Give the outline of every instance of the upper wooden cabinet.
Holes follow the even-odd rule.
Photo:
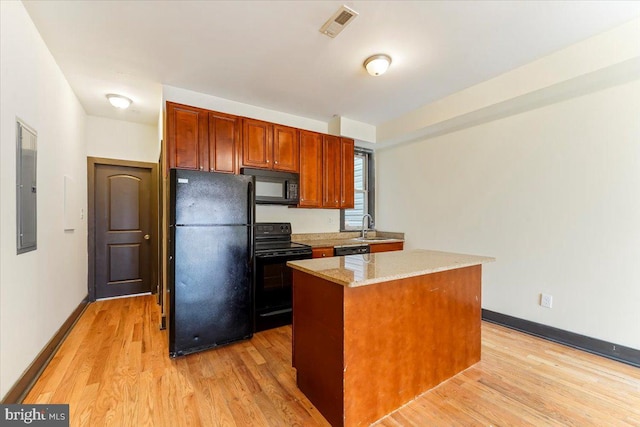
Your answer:
[[[300,130],[300,195],[299,207],[322,207],[322,182],[323,178],[322,157],[322,145],[323,136],[318,133]]]
[[[277,170],[295,172],[299,172],[299,133],[298,129],[279,125],[273,125],[273,169]]]
[[[341,138],[341,162],[342,166],[341,185],[341,191],[340,208],[346,209],[350,209],[354,208],[354,139]]]
[[[354,204],[354,141],[351,139],[300,130],[300,207],[333,208],[353,208]]]
[[[284,171],[299,172],[299,142],[297,129],[252,119],[243,119],[242,167],[247,167],[269,169]]]
[[[352,139],[336,137],[337,136],[323,135],[323,207],[328,208],[354,208],[354,142]]]
[[[237,163],[237,152],[239,151],[240,131],[240,119],[236,116],[213,112],[209,113],[209,170],[219,172],[234,173],[238,172]]]
[[[300,196],[299,207],[318,208],[354,208],[354,140],[303,130],[262,121],[207,110],[170,102],[166,102],[165,152],[164,157],[168,168],[174,168],[234,173],[239,173],[242,167],[258,168],[300,173]]]
[[[199,170],[203,170],[208,167],[208,111],[193,107],[167,102],[167,145],[168,167],[175,168]]]
[[[332,135],[324,135],[323,138],[323,199],[322,206],[328,208],[339,208],[341,197],[341,181],[342,169],[341,156],[342,154],[340,138]]]
[[[271,123],[249,119],[243,119],[242,131],[242,154],[241,161],[243,167],[264,168],[271,169],[272,151],[273,125]]]
[[[239,125],[240,121],[238,117],[174,103],[167,102],[167,127],[166,131],[168,164],[168,168],[174,168],[234,173],[238,172],[236,156],[240,135]]]

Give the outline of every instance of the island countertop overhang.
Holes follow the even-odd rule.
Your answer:
[[[295,269],[346,287],[354,287],[365,286],[400,279],[478,265],[495,261],[493,257],[454,253],[421,249],[411,250],[324,258],[289,261],[287,265]]]

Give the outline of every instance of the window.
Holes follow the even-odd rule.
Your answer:
[[[341,209],[341,231],[347,231],[360,230],[362,227],[362,219],[364,215],[369,214],[375,219],[374,210],[374,181],[373,158],[373,151],[356,147],[354,157],[354,209]]]

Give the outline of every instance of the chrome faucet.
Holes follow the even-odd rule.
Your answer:
[[[369,214],[365,214],[362,218],[362,233],[361,238],[366,240],[367,236],[367,232],[369,231],[368,226],[366,229],[365,226],[365,221],[368,216],[369,220],[369,227],[373,227],[374,225],[372,216]]]

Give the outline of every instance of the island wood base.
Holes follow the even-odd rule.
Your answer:
[[[293,271],[293,364],[297,371],[297,385],[332,426],[365,426],[392,412],[414,398],[479,361],[481,349],[481,265],[462,268],[358,287],[346,287],[298,270]]]

